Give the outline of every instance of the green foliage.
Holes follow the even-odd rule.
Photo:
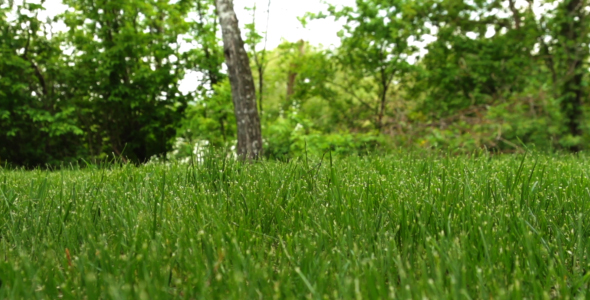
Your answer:
[[[555,10],[545,13],[530,6],[521,6],[513,1],[465,1],[443,0],[412,2],[414,1],[357,1],[354,7],[329,6],[328,13],[309,14],[310,19],[332,17],[346,20],[346,24],[340,33],[342,44],[337,50],[325,55],[336,68],[331,68],[331,75],[323,78],[322,83],[314,86],[328,87],[331,94],[319,97],[329,102],[330,111],[337,113],[333,123],[342,125],[351,132],[367,132],[368,124],[389,137],[393,144],[406,147],[448,148],[453,151],[467,151],[483,147],[497,151],[521,151],[524,144],[543,149],[563,148],[576,151],[587,146],[588,123],[584,117],[585,102],[590,91],[587,71],[590,33],[588,12],[583,9],[585,1],[555,1]],[[426,40],[424,57],[417,56],[417,43]],[[315,123],[322,119],[303,115]],[[417,58],[414,64],[408,64],[410,56]]]
[[[267,49],[260,20],[241,20],[256,82],[257,98],[267,158],[289,160],[305,152],[318,157],[330,150],[340,153],[362,153],[368,149],[386,150],[397,147],[447,149],[451,152],[468,152],[480,148],[503,152],[521,151],[525,148],[581,150],[590,147],[590,124],[587,117],[590,88],[590,18],[585,0],[558,0],[540,4],[503,0],[389,0],[358,0],[351,8],[328,3],[325,11],[299,18],[303,25],[323,17],[344,21],[338,47],[327,49],[310,45],[305,40],[284,42],[275,49]],[[106,159],[114,154],[137,163],[168,154],[182,160],[194,155],[197,148],[232,149],[237,135],[229,85],[223,66],[224,57],[213,0],[186,1],[134,0],[113,1],[63,0],[70,9],[55,20],[40,20],[36,17],[45,4],[24,3],[20,6],[0,4],[0,162],[31,166]],[[179,83],[190,72],[198,74],[193,93],[180,94]],[[55,21],[63,21],[69,29],[65,32],[50,32]]]
[[[24,2],[20,7],[2,6],[0,23],[2,59],[0,63],[0,130],[0,159],[17,165],[34,166],[86,159],[105,159],[109,156],[116,155],[135,162],[143,162],[155,155],[163,155],[170,150],[190,96],[181,94],[177,88],[189,65],[199,61],[194,52],[181,54],[178,39],[191,29],[186,17],[192,6],[186,0],[170,4],[160,1],[103,1],[69,0],[63,2],[70,7],[67,12],[53,20],[41,21],[36,17],[43,5]],[[68,28],[68,32],[49,32],[53,22],[61,19]],[[9,21],[8,15],[17,17]]]
[[[179,136],[189,143],[194,143],[200,141],[207,141],[207,144],[217,149],[223,149],[228,147],[234,142],[237,131],[235,117],[233,113],[233,107],[231,95],[231,87],[228,80],[226,79],[214,86],[213,92],[194,103],[189,104],[182,125],[178,130]]]
[[[373,152],[382,140],[381,138],[371,133],[370,134],[342,132],[332,132],[328,133],[317,129],[313,121],[305,118],[296,114],[290,114],[286,117],[280,117],[275,120],[265,128],[264,148],[265,156],[273,159],[284,160],[305,156],[314,157],[321,157],[330,152],[337,155],[365,154],[369,152]]]
[[[455,35],[451,33],[458,30],[454,25],[443,28],[439,28],[436,42],[431,43],[428,47],[429,52],[421,62],[424,66],[424,74],[420,74],[419,81],[415,88],[426,95],[422,105],[428,111],[437,117],[445,116],[474,105],[492,104],[516,92],[520,92],[527,85],[526,74],[530,74],[532,59],[528,53],[532,49],[532,44],[527,45],[517,38],[498,33],[490,38],[481,37],[473,39],[463,34],[475,32],[462,29],[463,35]],[[487,28],[488,24],[483,24],[483,28]]]
[[[574,62],[588,61],[587,50],[583,50],[590,36],[590,32],[581,25],[588,23],[588,15],[580,12],[581,7],[568,8],[569,1],[556,2],[557,9],[537,16],[531,6],[519,9],[513,1],[432,1],[426,18],[436,33],[436,40],[427,46],[428,53],[419,64],[421,68],[413,79],[414,85],[409,94],[420,102],[419,109],[427,113],[432,121],[461,116],[474,109],[479,112],[477,120],[465,125],[479,127],[483,145],[500,150],[514,150],[521,141],[527,144],[534,144],[542,148],[562,147],[573,150],[580,149],[586,133],[582,132],[583,122],[582,99],[587,98],[588,89],[583,87],[588,78],[586,71]],[[461,134],[445,136],[447,141]],[[573,39],[566,43],[566,35]],[[449,127],[462,127],[459,123]],[[479,126],[489,122],[494,124]],[[564,52],[572,54],[563,56]]]
[[[556,156],[530,155],[490,156],[482,153],[465,156],[427,155],[403,152],[389,156],[353,156],[343,159],[326,155],[323,159],[305,158],[288,163],[266,162],[243,164],[228,158],[210,156],[195,164],[149,164],[139,167],[129,164],[102,168],[66,169],[57,172],[0,170],[0,299],[312,299],[542,299],[546,298],[585,299],[589,294],[590,234],[589,156]]]
[[[37,4],[25,3],[16,7],[0,5],[0,162],[29,166],[47,164],[56,164],[86,154],[81,145],[83,132],[76,120],[76,109],[72,105],[72,100],[67,97],[67,88],[63,86],[69,76],[60,47],[59,41],[48,37],[48,27],[35,17],[43,8]],[[14,17],[10,22],[7,17],[9,13]]]
[[[374,112],[373,121],[376,130],[382,131],[386,106],[390,99],[393,82],[403,77],[412,67],[408,61],[418,50],[416,46],[409,44],[412,39],[416,40],[425,29],[425,24],[417,21],[417,15],[418,3],[412,0],[386,1],[364,0],[356,2],[356,7],[345,7],[339,10],[334,6],[330,6],[329,11],[337,20],[341,18],[347,20],[344,28],[339,34],[342,44],[334,57],[339,67],[346,75],[341,86],[348,96],[363,105],[366,110]]]
[[[67,0],[64,2],[74,9],[62,16],[69,29],[65,43],[75,51],[70,61],[77,67],[73,70],[76,80],[70,84],[76,88],[74,97],[82,115],[84,129],[88,134],[88,147],[92,154],[97,155],[111,152],[127,157],[136,162],[143,162],[155,155],[160,155],[170,151],[177,127],[182,118],[188,98],[180,94],[177,86],[184,75],[185,62],[179,53],[178,36],[188,31],[188,25],[183,21],[188,7],[182,2],[168,4],[161,1],[140,1],[132,0],[99,2],[80,0]]]
[[[227,76],[221,71],[224,60],[223,48],[220,39],[217,35],[217,17],[215,13],[215,5],[213,0],[197,0],[191,12],[197,16],[195,20],[190,19],[188,23],[190,29],[188,33],[189,37],[185,37],[183,42],[190,43],[193,47],[182,56],[187,60],[186,68],[190,70],[204,74],[202,81],[195,84],[197,88],[197,97],[202,97],[206,96],[213,91],[215,85],[221,82]]]

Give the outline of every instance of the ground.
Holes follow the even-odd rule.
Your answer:
[[[0,170],[0,299],[386,299],[390,298],[455,299],[587,298],[590,266],[590,198],[587,157],[540,154],[493,156],[486,154],[452,157],[440,154],[399,153],[386,156],[376,156],[293,160],[289,163],[267,162],[244,164],[228,159],[210,158],[196,165],[175,163],[163,164],[71,167],[60,171]]]

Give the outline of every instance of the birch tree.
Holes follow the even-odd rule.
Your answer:
[[[233,6],[232,0],[216,0],[217,13],[219,17],[222,33],[224,48],[224,53],[228,70],[237,125],[238,144],[237,153],[240,159],[258,159],[262,154],[262,142],[260,121],[256,104],[255,89],[254,82],[248,56],[245,50],[244,45],[238,25],[238,21]]]

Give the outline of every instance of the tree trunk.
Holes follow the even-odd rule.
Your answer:
[[[381,133],[383,126],[383,119],[385,111],[386,101],[387,99],[388,85],[384,85],[386,86],[382,86],[383,90],[380,96],[380,101],[379,110],[377,118],[377,127],[378,133]]]
[[[221,27],[224,46],[224,51],[232,92],[232,96],[237,124],[238,138],[237,154],[240,159],[258,159],[262,154],[262,142],[260,121],[257,109],[254,82],[248,56],[244,48],[244,45],[238,25],[238,21],[234,11],[232,0],[216,0],[217,13],[219,17]]]
[[[509,0],[509,9],[511,10],[515,24],[515,29],[519,30],[521,26],[521,21],[520,14],[515,4],[515,0]]]
[[[376,125],[378,133],[382,133],[383,123],[383,119],[385,112],[386,107],[387,95],[391,82],[396,71],[392,71],[389,75],[384,64],[380,68],[381,83],[380,90],[381,88],[380,95],[380,103],[378,108]],[[380,58],[383,63],[385,59],[383,51],[381,50],[380,54]]]
[[[291,99],[295,91],[295,83],[298,73],[292,70],[289,70],[287,78],[287,82],[286,101],[287,106],[291,106]]]
[[[290,107],[292,104],[291,99],[295,92],[295,87],[296,79],[298,75],[297,71],[300,66],[300,60],[296,58],[296,61],[291,63],[288,73],[287,84],[286,100],[286,104]],[[305,55],[305,40],[298,40],[298,51],[299,59]]]
[[[259,94],[258,105],[260,114],[262,117],[263,111],[263,102],[264,82],[264,66],[261,64],[257,64],[258,78],[258,83],[259,88],[258,90]]]

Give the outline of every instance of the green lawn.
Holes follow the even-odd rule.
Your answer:
[[[0,299],[427,299],[500,299],[589,298],[590,260],[590,163],[587,157],[537,155],[489,157],[398,154],[387,156],[350,157],[342,159],[302,160],[289,163],[270,162],[245,164],[213,158],[197,166],[182,164],[152,164],[139,167],[129,165],[107,168],[70,169],[61,171],[0,171]]]

